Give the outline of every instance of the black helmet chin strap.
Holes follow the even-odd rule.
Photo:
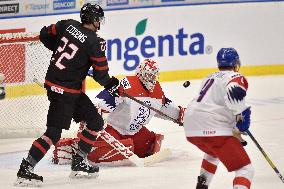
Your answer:
[[[97,29],[98,30],[100,30],[100,25],[101,25],[99,21],[99,25]]]

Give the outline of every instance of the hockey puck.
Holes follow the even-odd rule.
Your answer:
[[[183,83],[183,87],[186,88],[189,86],[190,86],[191,82],[190,84],[190,81],[186,81]]]

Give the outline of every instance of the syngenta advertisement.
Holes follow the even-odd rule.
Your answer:
[[[181,25],[176,28],[172,28],[172,31],[164,32],[164,30],[159,30],[153,33],[149,31],[151,27],[157,23],[150,18],[146,18],[141,20],[134,24],[130,24],[129,28],[133,29],[127,38],[119,38],[107,39],[107,57],[109,61],[118,62],[122,61],[124,70],[129,71],[133,71],[142,60],[146,58],[153,58],[158,60],[162,58],[173,57],[178,58],[182,57],[199,56],[204,56],[205,51],[211,53],[212,46],[205,47],[205,37],[203,33],[198,31],[189,31],[186,25]]]
[[[102,36],[104,36],[107,41],[107,57],[112,67],[120,73],[125,74],[133,73],[139,63],[146,58],[156,59],[160,66],[161,71],[167,71],[186,70],[194,68],[204,68],[208,67],[209,60],[212,56],[214,45],[210,36],[205,28],[197,27],[193,18],[189,17],[185,11],[186,7],[182,8],[182,12],[178,11],[175,13],[171,12],[173,7],[164,7],[166,8],[146,9],[140,9],[136,10],[130,14],[128,11],[112,12],[107,12],[106,19],[106,24],[102,28],[100,32]],[[110,19],[108,20],[108,15]]]
[[[284,75],[284,59],[284,39],[283,35],[284,31],[284,23],[282,20],[284,17],[284,3],[256,3],[254,4],[234,4],[195,6],[167,7],[143,9],[106,12],[106,24],[102,26],[100,33],[107,41],[107,56],[111,66],[113,73],[128,74],[133,72],[138,64],[145,58],[152,58],[158,61],[162,72],[173,72],[176,77],[180,74],[176,71],[190,71],[190,78],[196,69],[195,78],[204,76],[201,70],[216,68],[216,55],[219,49],[223,47],[234,47],[239,53],[243,68],[249,75],[262,74],[278,74],[281,69]],[[278,65],[275,67],[271,66],[267,68],[267,65]]]

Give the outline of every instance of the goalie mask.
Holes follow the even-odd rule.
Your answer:
[[[151,92],[153,91],[159,76],[159,69],[157,63],[153,60],[149,59],[145,59],[137,68],[136,71],[136,75],[146,88]]]

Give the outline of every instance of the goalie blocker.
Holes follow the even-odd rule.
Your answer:
[[[110,162],[117,163],[127,159],[123,155],[112,147],[107,143],[99,138],[93,143],[93,147],[91,151],[87,157],[90,162],[97,163],[112,163]],[[70,164],[72,159],[72,153],[78,149],[78,144],[79,138],[63,138],[56,144],[53,153],[53,163],[58,164]],[[148,154],[145,156],[148,156],[160,151],[162,142],[164,136],[160,134],[155,134],[155,140],[150,144],[146,145],[144,149],[139,148],[135,150],[135,145],[132,138],[121,139],[119,140],[123,145],[127,147],[137,155],[141,158],[145,157],[140,153],[144,150],[144,154]],[[114,133],[109,133],[112,134]]]

